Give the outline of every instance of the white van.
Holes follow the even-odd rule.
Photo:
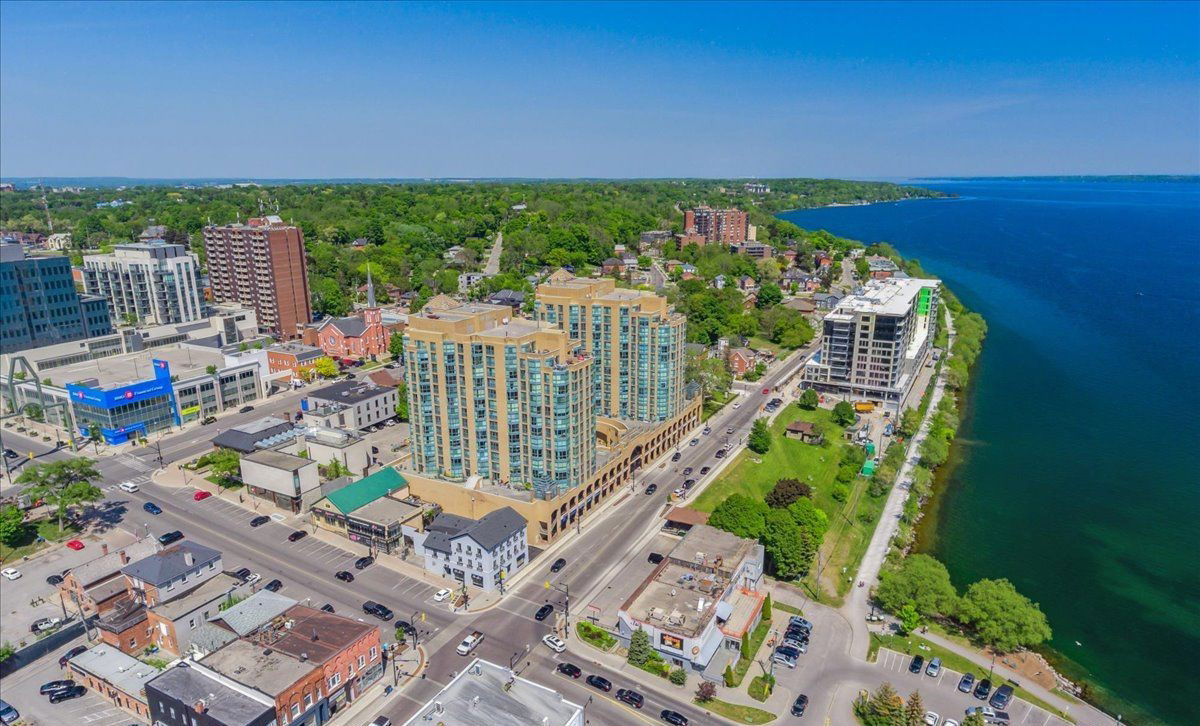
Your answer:
[[[120,484],[119,487],[122,491],[129,493],[134,493],[139,491],[140,487],[138,484],[130,481],[127,481]]]

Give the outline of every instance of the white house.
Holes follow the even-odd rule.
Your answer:
[[[529,558],[526,536],[526,520],[509,506],[487,514],[477,520],[446,513],[439,514],[421,533],[405,525],[403,534],[413,540],[415,551],[423,556],[426,570],[489,591],[502,587],[504,580],[526,565]]]

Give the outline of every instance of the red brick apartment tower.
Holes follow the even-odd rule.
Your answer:
[[[746,212],[736,209],[715,209],[705,206],[685,211],[684,233],[699,235],[708,243],[737,244],[746,241],[748,226],[748,216]]]
[[[203,231],[213,297],[216,302],[233,302],[253,307],[258,318],[259,327],[270,332],[276,339],[285,340],[297,337],[298,324],[311,322],[312,318],[303,235],[298,227],[284,224],[280,218],[273,216],[249,219],[246,224],[209,225]]]

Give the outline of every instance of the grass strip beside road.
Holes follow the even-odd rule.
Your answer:
[[[694,701],[695,705],[724,717],[743,724],[755,725],[768,723],[776,719],[776,715],[761,709],[749,706],[730,703],[714,698],[704,702]]]
[[[959,654],[942,647],[916,635],[903,636],[894,634],[885,634],[871,633],[869,650],[867,661],[872,662],[877,661],[878,651],[881,647],[912,656],[921,655],[927,662],[934,657],[941,658],[942,667],[962,673],[973,672],[978,680],[987,676],[987,669]],[[1013,687],[1015,696],[1070,722],[1074,723],[1074,719],[1054,706],[1039,698],[1005,677],[999,672],[994,672],[992,678],[993,684],[997,686],[1006,683]]]
[[[760,702],[765,702],[769,697],[771,693],[774,689],[775,681],[774,677],[769,675],[760,675],[753,678],[748,688],[748,695],[752,698]]]
[[[772,608],[794,615],[803,615],[803,611],[799,608],[793,606],[789,604],[772,600]]]
[[[68,521],[60,531],[56,519],[52,518],[31,522],[26,522],[20,535],[11,546],[0,542],[0,561],[7,562],[29,556],[55,543],[78,536],[80,531],[78,527]]]

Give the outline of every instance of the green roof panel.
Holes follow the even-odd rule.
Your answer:
[[[342,488],[328,495],[327,499],[344,514],[348,514],[394,491],[407,485],[407,481],[392,467],[387,467],[379,471]]]

